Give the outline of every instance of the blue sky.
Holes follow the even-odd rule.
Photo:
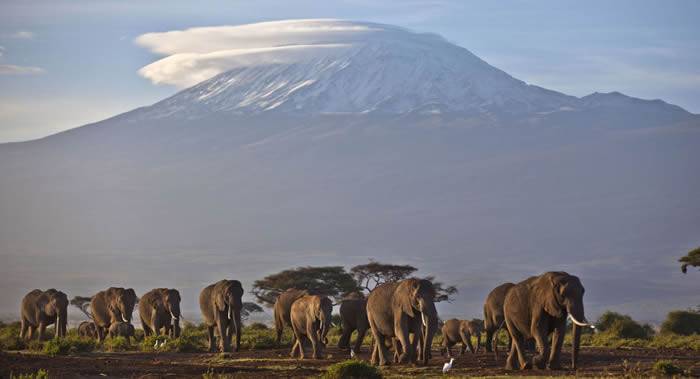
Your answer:
[[[424,32],[435,32],[470,50],[488,62],[527,82],[578,96],[597,91],[618,91],[641,98],[660,98],[700,114],[700,2],[694,1],[497,1],[344,1],[181,1],[39,0],[35,1],[3,0],[0,4],[0,142],[33,139],[104,118],[159,100],[177,91],[176,87],[155,85],[137,74],[138,69],[160,58],[133,43],[140,34],[202,26],[231,25],[294,18],[336,18],[393,24]]]

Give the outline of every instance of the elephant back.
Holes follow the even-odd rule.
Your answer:
[[[292,305],[298,299],[309,294],[309,292],[305,290],[292,288],[294,289],[288,289],[280,294],[275,301],[274,310],[275,319],[280,320],[289,325],[291,322],[290,314]]]
[[[27,321],[30,325],[35,326],[39,325],[39,321],[36,316],[43,313],[43,309],[42,303],[45,298],[44,291],[38,289],[34,289],[26,294],[23,299],[21,303],[21,315],[23,319]]]

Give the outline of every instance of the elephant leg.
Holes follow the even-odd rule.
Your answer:
[[[346,349],[350,347],[351,337],[354,330],[349,324],[345,323],[343,323],[342,329],[342,333],[338,343],[338,348],[342,349]]]
[[[506,362],[505,369],[508,370],[514,370],[516,366],[519,366],[518,361],[517,350],[515,346],[515,344],[511,344],[510,351],[507,357]]]
[[[500,329],[499,329],[492,333],[490,342],[493,349],[494,356],[494,360],[498,360],[498,339],[500,331]],[[509,351],[510,349],[510,345],[509,343],[507,350]],[[487,337],[488,339],[488,334],[487,333]]]
[[[399,363],[403,363],[408,360],[413,361],[414,359],[414,353],[411,349],[412,346],[409,339],[408,324],[406,317],[398,317],[395,321],[394,332],[402,346],[403,351],[399,356]]]
[[[375,354],[375,352],[378,357],[378,363],[380,366],[384,366],[388,363],[386,359],[387,353],[385,343],[385,339],[384,335],[380,334],[377,326],[374,320],[370,314],[369,320],[371,331],[373,338],[374,347],[373,352],[373,359]]]
[[[315,327],[315,322],[309,321],[306,326],[306,337],[310,340],[312,348],[312,359],[318,359],[321,357],[318,336],[317,331]]]
[[[393,353],[393,359],[394,363],[399,363],[399,358],[402,351],[403,351],[396,337],[393,337],[391,341],[392,345]]]
[[[208,325],[207,327],[208,337],[208,341],[209,349],[208,347],[209,352],[215,352],[216,350],[215,345],[215,341],[214,330],[215,326],[213,325]]]
[[[30,325],[28,327],[27,340],[31,340],[34,338],[36,329],[34,326]]]
[[[25,321],[27,320],[22,319],[20,328],[19,337],[20,339],[24,339],[27,337],[27,333],[29,328],[29,324]]]
[[[494,334],[495,334],[492,328],[490,328],[486,330],[485,348],[487,352],[491,352],[493,351],[494,339]]]
[[[360,328],[358,329],[357,330],[357,335],[354,347],[355,354],[359,354],[361,350],[361,347],[365,337],[367,330],[366,328]]]
[[[548,364],[549,368],[557,370],[561,369],[560,356],[564,338],[565,334],[566,322],[563,322],[555,328],[552,338],[552,344]]]
[[[292,345],[292,347],[290,353],[290,357],[293,358],[298,354],[296,352],[298,348],[300,349],[301,348],[299,345],[299,340],[297,339],[296,338]]]
[[[537,354],[533,357],[532,362],[533,366],[543,370],[546,366],[546,360],[548,359],[549,351],[549,344],[547,332],[547,327],[544,323],[540,323],[534,336],[536,343],[536,350]]]
[[[471,334],[467,333],[462,333],[461,336],[462,344],[462,348],[461,352],[462,354],[466,351],[467,347],[472,354],[474,354],[475,353],[474,348],[471,341]]]
[[[96,325],[97,338],[98,342],[103,342],[105,338],[105,331],[103,327],[99,326]]]
[[[43,341],[45,339],[46,325],[44,322],[40,322],[39,324],[38,331],[38,339],[39,341]]]
[[[229,347],[229,340],[227,332],[228,328],[228,321],[226,312],[219,312],[217,323],[217,328],[219,332],[219,341],[220,339],[219,350],[222,352],[229,352],[230,348]]]
[[[478,334],[476,338],[477,338],[476,347],[476,352],[479,352],[481,347],[481,334]]]
[[[144,331],[144,336],[148,337],[150,336],[152,332],[151,329],[146,323],[142,322],[142,327]]]

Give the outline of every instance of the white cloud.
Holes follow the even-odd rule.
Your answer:
[[[30,31],[22,30],[23,31],[18,31],[9,35],[10,38],[23,39],[33,39],[34,35],[34,33]]]
[[[0,75],[34,75],[46,73],[44,69],[38,67],[26,66],[21,66],[5,64],[0,64]]]
[[[156,84],[171,84],[180,87],[188,87],[223,72],[239,67],[295,61],[302,59],[320,51],[326,53],[344,51],[343,47],[347,47],[366,39],[368,34],[393,32],[401,29],[376,24],[352,22],[328,19],[316,19],[314,20],[291,20],[259,23],[235,26],[200,27],[185,30],[143,34],[136,39],[136,43],[158,54],[167,56],[140,69],[138,73]]]

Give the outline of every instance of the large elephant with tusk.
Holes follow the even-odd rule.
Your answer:
[[[142,296],[139,302],[139,313],[145,336],[150,336],[151,334],[160,335],[162,330],[164,335],[168,335],[174,338],[180,337],[180,326],[179,322],[181,314],[180,307],[181,296],[178,290],[165,288],[157,288],[148,292]]]
[[[68,300],[66,294],[55,289],[51,289],[44,291],[36,289],[29,292],[23,299],[21,305],[21,319],[20,338],[27,339],[33,339],[34,332],[38,330],[38,336],[39,340],[43,340],[46,327],[51,324],[55,324],[56,331],[55,338],[65,337],[67,324],[67,314]]]
[[[97,329],[98,339],[100,342],[104,340],[106,334],[112,324],[118,322],[131,323],[132,315],[134,308],[138,301],[135,291],[131,288],[111,287],[107,289],[99,292],[91,298],[90,307],[92,318],[95,323]]]
[[[584,312],[583,297],[585,290],[579,278],[564,272],[548,272],[538,276],[532,277],[515,285],[508,291],[503,306],[505,322],[512,341],[511,348],[506,364],[506,369],[513,369],[516,365],[523,369],[535,366],[541,369],[547,366],[551,369],[561,369],[560,356],[567,324],[567,318],[572,320],[573,326],[572,368],[576,368],[579,352],[581,328],[592,327],[586,320]],[[530,364],[525,358],[523,342],[534,337],[537,353]],[[549,340],[551,334],[551,347]]]
[[[239,280],[222,280],[206,287],[201,291],[199,301],[204,323],[208,326],[208,331],[209,351],[215,352],[215,344],[214,329],[216,328],[220,337],[219,349],[222,353],[230,351],[231,342],[234,332],[236,336],[235,351],[239,351],[242,325],[241,320],[242,298],[244,291]]]
[[[375,363],[378,356],[380,366],[388,364],[386,342],[395,337],[400,344],[401,352],[398,358],[399,364],[408,361],[417,362],[416,345],[420,342],[421,362],[426,365],[430,355],[429,350],[438,325],[438,314],[434,303],[435,291],[431,281],[412,278],[397,282],[383,284],[375,288],[369,295],[367,301],[367,313],[370,326],[375,343],[371,363]],[[415,334],[413,340],[408,339],[411,332]]]

